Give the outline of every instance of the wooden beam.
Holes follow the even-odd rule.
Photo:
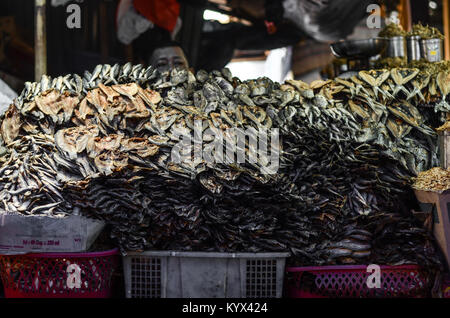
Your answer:
[[[445,55],[445,59],[448,60],[450,59],[450,0],[444,0],[442,1],[443,7],[443,15],[444,33],[445,37],[444,44]]]
[[[125,59],[130,62],[132,62],[134,61],[134,57],[133,46],[132,44],[122,46],[124,47],[124,51]],[[140,61],[139,63],[141,63]]]
[[[100,6],[100,18],[99,16],[100,22],[100,42],[101,62],[106,64],[109,54],[108,46],[109,42],[108,31],[107,10],[106,3],[103,1],[101,1]]]
[[[35,37],[34,41],[35,51],[35,81],[39,81],[43,75],[47,73],[47,46],[46,33],[46,0],[35,0]]]
[[[412,20],[411,7],[410,0],[401,0],[400,5],[399,14],[400,12],[400,21],[402,26],[405,31],[411,31],[412,27]]]

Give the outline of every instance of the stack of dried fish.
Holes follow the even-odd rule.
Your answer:
[[[300,110],[300,116],[316,127],[321,128],[321,116],[336,116],[344,111],[351,113],[352,127],[359,127],[350,130],[349,136],[355,140],[382,146],[386,155],[401,162],[403,166],[414,174],[438,164],[437,145],[437,135],[431,127],[437,127],[447,111],[446,92],[448,85],[445,72],[439,73],[437,77],[425,76],[415,69],[393,69],[391,70],[364,71],[348,80],[338,78],[334,81],[312,83],[311,87],[303,82],[292,81],[291,84],[301,90],[313,90],[316,95],[309,101],[302,100],[300,104],[304,109]],[[425,111],[419,111],[415,105],[423,100],[437,105],[433,108],[429,108]],[[344,115],[345,120],[349,122],[349,115]],[[444,93],[439,94],[437,87]]]
[[[213,75],[202,71],[197,74],[198,81],[186,70],[173,70],[167,82],[161,77],[152,83],[164,96],[153,90],[139,86],[133,77],[128,77],[130,83],[107,86],[100,82],[110,77],[96,70],[92,76],[100,76],[96,87],[83,94],[84,88],[73,91],[66,88],[78,77],[66,77],[60,92],[50,88],[39,94],[27,88],[37,85],[28,85],[21,96],[8,111],[3,121],[2,137],[9,146],[17,136],[44,133],[54,137],[56,149],[52,158],[58,168],[60,178],[64,183],[64,198],[85,214],[102,218],[113,224],[113,235],[124,249],[165,248],[189,249],[250,250],[263,249],[287,250],[287,246],[275,240],[274,230],[282,228],[281,203],[294,205],[289,200],[288,184],[275,182],[278,177],[262,174],[268,161],[262,153],[254,163],[214,164],[203,159],[178,163],[173,162],[172,151],[184,135],[193,135],[196,122],[200,121],[200,129],[207,148],[214,139],[210,134],[219,130],[224,132],[229,128],[271,128],[272,121],[262,108],[255,105],[235,105],[232,100],[251,100],[245,91],[234,90],[227,78],[232,80],[227,70]],[[265,92],[264,85],[273,84],[263,80],[253,87],[253,91]],[[39,85],[47,89],[50,80],[45,76]],[[217,228],[218,224],[228,224],[222,229]],[[241,201],[252,203],[245,207]],[[236,219],[236,209],[241,211]],[[249,152],[247,145],[243,151]]]
[[[10,213],[21,213],[25,215],[47,215],[55,217],[64,217],[71,209],[71,205],[62,197],[62,184],[59,180],[59,174],[52,156],[56,150],[52,137],[48,135],[36,134],[21,137],[8,145],[8,149],[4,151],[1,158],[2,166],[0,173],[1,186],[0,195],[1,200],[0,211]]]
[[[74,75],[52,79],[44,76],[40,83],[29,83],[3,118],[1,134],[7,149],[23,136],[48,135],[55,145],[50,152],[67,208],[79,209],[83,214],[107,220],[112,226],[112,235],[124,250],[152,249],[243,251],[292,250],[299,264],[365,263],[369,261],[398,262],[416,262],[423,258],[438,264],[434,258],[407,249],[411,241],[419,248],[429,242],[426,234],[417,232],[402,199],[412,196],[408,184],[409,177],[431,166],[436,159],[434,131],[427,125],[434,117],[424,117],[412,106],[418,100],[438,101],[437,110],[446,110],[446,76],[441,74],[425,85],[416,69],[363,72],[350,80],[320,81],[308,85],[297,80],[281,85],[266,78],[242,82],[232,77],[228,70],[192,73],[181,69],[158,75],[152,68],[128,65],[121,66],[100,65],[92,73],[86,72],[84,78]],[[251,143],[247,142],[239,149],[247,155],[245,162],[212,162],[191,154],[195,145],[177,149],[190,160],[174,162],[173,152],[185,136],[195,137],[196,126],[202,131],[201,141],[213,156],[220,153],[213,143],[215,135],[222,133],[227,138],[228,128],[280,129],[281,146],[271,145],[267,152],[280,154],[280,167],[276,174],[266,174],[270,161],[262,152],[250,162]],[[383,246],[389,251],[389,242],[378,240],[388,232],[376,232],[370,224],[395,217],[402,219],[400,225],[407,242],[397,243],[406,250],[397,255],[378,254],[374,249]]]
[[[384,58],[379,60],[374,63],[378,69],[383,69],[404,68],[414,68],[419,69],[421,73],[423,73],[432,77],[437,77],[438,73],[442,71],[446,72],[450,71],[450,66],[449,61],[429,62],[428,60],[424,59],[409,61],[403,58]]]
[[[114,170],[127,165],[129,159],[137,165],[148,167],[149,163],[141,160],[159,153],[153,162],[162,168],[192,178],[207,168],[207,162],[201,159],[188,165],[183,162],[177,165],[170,161],[171,149],[186,135],[193,137],[195,122],[202,124],[198,128],[203,134],[201,142],[210,143],[214,138],[214,133],[222,133],[231,128],[241,128],[270,129],[272,125],[271,119],[261,107],[255,105],[245,92],[239,92],[239,87],[234,91],[229,73],[211,75],[199,72],[197,82],[192,73],[182,70],[173,70],[170,78],[161,77],[151,85],[166,96],[162,99],[159,92],[137,85],[134,77],[126,77],[131,83],[106,86],[102,83],[105,77],[98,78],[96,82],[98,87],[88,90],[86,96],[82,95],[84,88],[73,91],[62,85],[63,94],[54,89],[48,89],[37,95],[41,86],[47,89],[47,85],[38,84],[34,91],[26,88],[17,101],[8,111],[3,122],[2,137],[7,144],[17,136],[24,134],[33,134],[39,131],[55,136],[56,143],[63,159],[74,160],[81,166],[81,175],[86,177],[99,172],[108,175]],[[249,173],[257,178],[268,179],[261,174],[268,159],[260,156],[255,164],[243,163],[239,171]],[[235,101],[247,100],[247,105],[237,105]],[[261,83],[256,89],[264,91],[266,83]],[[94,167],[87,164],[87,158],[94,160]],[[220,169],[220,165],[215,165],[208,168]],[[128,156],[119,158],[119,152]],[[99,71],[95,71],[91,78],[98,75]],[[105,83],[111,79],[107,74]],[[67,85],[75,79],[69,79]],[[122,72],[117,78],[122,79]],[[92,79],[84,82],[92,83]],[[113,162],[115,166],[107,166]]]
[[[439,264],[441,259],[436,253],[436,248],[433,243],[433,239],[430,233],[419,220],[410,214],[400,213],[384,213],[380,214],[375,214],[361,221],[359,225],[372,234],[372,254],[369,261],[378,264],[387,264],[400,265],[405,264],[405,260],[418,264],[430,270],[436,268],[436,264]]]
[[[391,262],[396,263],[421,261],[427,258],[433,260],[427,263],[439,262],[423,246],[432,240],[426,229],[419,233],[405,202],[414,202],[414,197],[409,187],[409,179],[414,174],[401,164],[393,155],[387,144],[380,138],[366,140],[355,107],[344,108],[345,103],[338,102],[334,106],[329,103],[336,98],[323,99],[328,92],[338,97],[342,96],[343,87],[337,88],[334,82],[314,82],[309,86],[299,81],[290,81],[280,88],[286,92],[299,91],[301,102],[278,109],[267,108],[268,112],[276,114],[274,122],[282,128],[284,152],[283,163],[283,171],[296,186],[299,191],[298,207],[307,218],[318,223],[312,229],[323,228],[322,232],[313,241],[317,244],[311,244],[301,249],[293,248],[293,252],[303,260],[308,259],[306,263],[327,264],[352,264],[362,262],[386,262],[389,257],[379,252],[380,242],[384,242],[385,251],[391,252]],[[398,240],[398,244],[404,248],[403,252],[395,255],[383,238],[386,233],[372,227],[376,219],[381,223],[391,219],[400,219],[403,223],[390,226],[402,230],[402,234],[408,242]],[[323,95],[314,93],[322,90]],[[389,138],[386,130],[384,138]],[[409,223],[410,229],[406,228]]]

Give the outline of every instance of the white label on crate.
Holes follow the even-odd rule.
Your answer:
[[[36,216],[30,217],[26,217],[19,215],[0,213],[0,252],[3,254],[13,254],[31,252],[73,252],[87,250],[104,227],[104,223],[77,215],[72,215],[63,219],[48,217],[42,217]]]
[[[68,277],[67,278],[67,287],[70,289],[78,288],[77,289],[81,288],[81,271],[80,267],[76,264],[70,264],[67,268]]]
[[[371,289],[372,288],[381,288],[381,271],[380,266],[375,264],[372,264],[367,267],[366,272],[371,273],[367,278],[366,283],[367,287]]]

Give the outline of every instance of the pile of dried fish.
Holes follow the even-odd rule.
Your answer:
[[[281,133],[283,137],[284,157],[283,171],[299,190],[298,207],[309,220],[314,220],[313,231],[320,228],[324,229],[313,242],[298,250],[298,245],[292,248],[293,253],[303,260],[294,264],[351,264],[367,262],[389,262],[399,264],[403,262],[421,262],[425,259],[432,259],[426,264],[439,262],[428,249],[423,248],[433,239],[425,229],[420,233],[415,230],[420,227],[410,214],[406,202],[414,202],[414,197],[409,186],[410,177],[415,174],[395,157],[385,140],[390,138],[386,128],[386,134],[378,133],[376,139],[367,139],[359,121],[358,112],[351,99],[346,103],[333,101],[343,99],[342,94],[344,87],[337,88],[334,82],[314,82],[310,85],[297,81],[288,81],[288,85],[284,85],[280,88],[287,92],[299,91],[302,101],[279,109],[267,108],[268,113],[276,114],[274,123],[281,127]],[[401,228],[404,238],[398,241],[399,246],[403,246],[403,252],[394,255],[386,240],[381,239],[388,233],[372,227],[375,222],[382,223],[392,219],[400,219],[403,223],[390,225],[394,230]],[[379,253],[380,242],[384,242],[384,253]],[[378,121],[376,130],[382,127]]]
[[[361,71],[358,76],[354,76],[347,80],[338,78],[334,81],[320,82],[315,82],[310,85],[296,81],[289,82],[301,90],[314,90],[314,99],[301,101],[300,105],[305,109],[300,111],[300,117],[308,120],[309,124],[318,128],[325,127],[321,122],[321,117],[341,114],[344,110],[352,116],[343,116],[347,122],[353,124],[347,135],[357,141],[379,145],[384,148],[383,152],[393,159],[397,160],[414,175],[420,172],[438,164],[437,145],[437,135],[431,127],[437,127],[448,112],[448,105],[446,98],[448,85],[446,72],[441,72],[435,77],[422,74],[416,69],[394,69],[386,70]],[[427,107],[420,110],[415,106],[422,103],[435,104],[435,107]]]
[[[445,191],[450,189],[450,170],[448,169],[446,170],[439,167],[436,167],[429,170],[420,173],[414,180],[415,181],[413,185],[414,188],[420,190],[441,191]]]
[[[395,58],[385,58],[377,60],[375,64],[377,68],[382,69],[404,68],[419,69],[421,73],[428,75],[431,77],[435,77],[441,72],[450,72],[450,61],[445,60],[437,62],[429,62],[428,60],[424,59],[410,61],[408,62],[405,58],[401,58],[397,57]]]
[[[52,154],[56,151],[52,137],[48,135],[36,134],[21,137],[8,145],[8,152],[4,152],[1,157],[2,167],[0,171],[1,188],[0,192],[1,204],[0,210],[4,212],[15,213],[21,213],[25,215],[47,215],[55,217],[62,217],[66,216],[71,207],[62,195],[62,185],[59,179],[59,173],[56,168],[56,164],[52,158]]]
[[[436,253],[436,248],[433,244],[433,239],[430,233],[419,220],[410,214],[400,213],[385,213],[372,215],[365,220],[360,222],[360,226],[372,234],[373,239],[372,244],[372,258],[369,260],[377,264],[387,264],[400,265],[405,264],[405,259],[410,261],[413,260],[415,264],[419,264],[425,268],[430,269],[436,268],[436,264],[440,263],[440,259]]]
[[[54,79],[44,76],[40,83],[29,83],[2,119],[1,133],[7,153],[11,153],[15,142],[26,136],[47,135],[53,142],[52,148],[44,148],[59,182],[51,184],[65,200],[66,211],[77,210],[86,215],[107,220],[112,228],[112,235],[123,250],[162,249],[240,251],[272,251],[291,250],[299,264],[365,263],[369,261],[389,263],[428,261],[433,264],[439,263],[434,257],[420,252],[430,239],[424,232],[418,232],[405,203],[411,198],[410,177],[430,167],[437,161],[435,132],[430,128],[440,111],[446,111],[447,79],[446,72],[423,82],[424,75],[413,69],[380,70],[361,73],[349,80],[319,81],[308,84],[292,80],[282,85],[263,78],[243,82],[231,76],[228,70],[192,73],[183,69],[175,69],[161,75],[151,68],[127,64],[123,66],[99,65],[92,73],[86,72],[83,77],[71,75]],[[195,156],[195,143],[179,147],[184,136],[196,137],[196,128],[200,130],[203,150],[214,156],[221,154],[213,136],[224,135],[223,144],[235,137],[232,129],[280,130],[280,145],[269,144],[268,153],[279,154],[280,166],[276,174],[267,174],[271,159],[262,152],[249,161],[253,149],[249,140],[236,149],[247,155],[244,163],[233,160],[214,162]],[[399,218],[397,223],[405,240],[398,243],[405,250],[394,256],[376,249],[391,251],[388,240],[381,240],[391,232],[372,227],[377,222]],[[436,110],[424,115],[413,105],[422,100],[437,103]],[[174,162],[173,151],[178,149],[186,161]],[[6,199],[5,211],[22,213]],[[411,242],[417,247],[414,253],[408,247]],[[4,159],[5,171],[12,163]]]
[[[196,122],[200,122],[200,130],[207,148],[215,140],[211,134],[219,130],[225,132],[229,128],[270,128],[273,122],[261,107],[254,105],[235,105],[233,99],[252,102],[242,86],[242,92],[234,89],[226,78],[232,80],[227,69],[214,75],[199,71],[195,83],[191,79],[192,74],[184,70],[173,70],[169,82],[155,81],[151,84],[159,89],[164,98],[156,91],[142,87],[129,78],[130,83],[107,86],[100,82],[109,76],[99,77],[98,87],[92,88],[84,95],[84,88],[73,91],[62,85],[62,93],[52,88],[40,93],[26,90],[7,112],[3,121],[2,136],[8,147],[18,136],[44,133],[54,137],[55,149],[52,156],[64,185],[63,194],[66,201],[86,215],[102,218],[113,224],[113,235],[123,249],[166,248],[188,249],[193,248],[228,250],[252,250],[257,249],[286,250],[287,246],[275,240],[274,230],[282,228],[283,220],[280,207],[287,204],[294,205],[288,198],[290,194],[287,183],[275,182],[278,177],[262,173],[269,160],[261,153],[255,161],[232,164],[212,163],[202,159],[178,163],[173,162],[172,152],[184,135],[193,135]],[[264,93],[268,81],[260,81],[251,89]],[[231,223],[236,225],[229,224],[221,231],[216,225]],[[249,151],[249,145],[245,145],[237,150]],[[240,217],[236,219],[236,208],[241,210]],[[76,76],[66,78],[69,84]],[[246,208],[241,201],[250,202]],[[50,82],[47,77],[40,82]],[[93,74],[104,74],[95,70]],[[188,97],[186,90],[192,90]]]
[[[286,250],[299,239],[285,228],[286,218],[295,212],[294,206],[282,196],[286,189],[259,183],[249,176],[242,175],[233,180],[216,179],[222,189],[220,193],[212,193],[205,189],[200,181],[174,176],[165,176],[157,171],[146,171],[135,176],[120,174],[114,178],[104,177],[68,184],[65,194],[74,204],[93,217],[100,217],[113,224],[112,235],[123,249],[130,250],[140,250],[145,248],[160,249],[220,251],[241,251]],[[201,173],[200,180],[214,178],[210,175]],[[298,230],[310,228],[297,222]]]

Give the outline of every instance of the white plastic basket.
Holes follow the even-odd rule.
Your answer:
[[[131,253],[123,257],[126,298],[280,298],[282,294],[286,259],[291,254],[287,253],[226,253],[192,252],[154,251],[149,251],[141,253]]]

